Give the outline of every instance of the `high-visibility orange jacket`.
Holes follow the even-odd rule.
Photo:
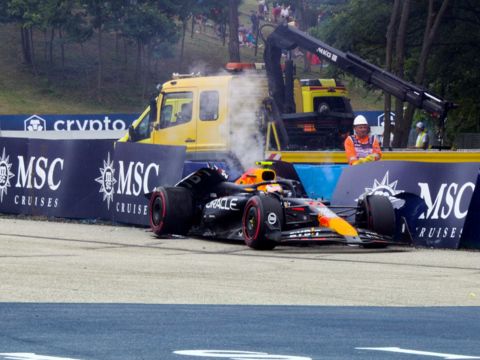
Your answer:
[[[347,158],[348,163],[351,165],[360,159],[365,158],[370,155],[373,155],[374,160],[379,160],[382,155],[381,149],[377,138],[373,136],[367,136],[360,138],[356,135],[350,135],[345,139],[344,143],[345,151]]]

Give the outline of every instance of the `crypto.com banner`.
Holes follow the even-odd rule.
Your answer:
[[[31,131],[35,132],[44,131],[115,131],[126,130],[133,121],[138,118],[139,114],[45,114],[24,114],[22,115],[0,115],[0,130],[9,131],[13,130],[18,131]]]
[[[181,178],[185,156],[185,148],[142,144],[117,144],[115,149],[111,140],[50,140],[15,138],[0,138],[0,212],[5,213],[60,217],[65,218],[99,219],[143,225],[148,225],[147,208],[148,200],[142,195],[160,184],[173,185]]]
[[[480,201],[479,190],[475,191],[479,184],[479,163],[429,163],[394,161],[381,161],[345,168],[341,175],[331,202],[337,205],[355,205],[359,196],[365,192],[386,195],[394,195],[404,191],[418,195],[424,200],[427,210],[421,214],[413,231],[414,245],[418,246],[439,248],[480,247],[480,230],[479,213]]]

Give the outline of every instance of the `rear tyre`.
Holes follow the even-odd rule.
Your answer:
[[[246,204],[242,220],[243,238],[248,247],[258,250],[273,250],[277,244],[276,239],[279,239],[283,222],[284,221],[282,205],[278,199],[272,196],[254,196]]]
[[[150,226],[153,232],[157,235],[173,234],[186,235],[192,226],[194,211],[194,206],[193,197],[189,189],[179,187],[161,187],[152,193],[149,204],[149,216]]]

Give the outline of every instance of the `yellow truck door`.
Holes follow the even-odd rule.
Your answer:
[[[196,150],[197,136],[197,125],[195,120],[198,116],[198,106],[193,106],[199,102],[195,100],[195,96],[194,91],[177,91],[173,92],[162,92],[161,103],[159,110],[159,120],[155,125],[152,134],[152,139],[154,144],[174,145],[183,145],[187,147],[187,151],[191,152]]]
[[[202,89],[199,93],[199,114],[197,130],[197,152],[218,152],[225,151],[227,146],[227,135],[225,125],[226,110],[225,107],[225,96],[220,95],[222,89]]]

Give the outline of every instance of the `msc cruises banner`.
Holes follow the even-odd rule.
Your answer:
[[[403,192],[408,192],[418,195],[424,200],[426,208],[417,221],[415,229],[411,229],[413,233],[414,245],[418,246],[439,248],[480,247],[480,223],[479,210],[480,204],[479,185],[479,163],[429,163],[394,161],[381,161],[345,168],[341,175],[331,202],[337,205],[355,205],[357,197],[366,192],[387,195],[393,195]]]
[[[33,114],[27,114],[23,115],[0,115],[0,130],[9,131],[115,131],[126,130],[133,121],[138,118],[139,114],[69,114],[55,115],[43,114],[39,115]]]
[[[148,200],[143,195],[159,185],[173,185],[181,178],[185,156],[185,147],[179,147],[142,144],[113,144],[112,140],[49,140],[14,138],[0,138],[0,212],[5,213],[35,215],[69,218],[100,219],[143,225],[148,225],[147,208]]]

